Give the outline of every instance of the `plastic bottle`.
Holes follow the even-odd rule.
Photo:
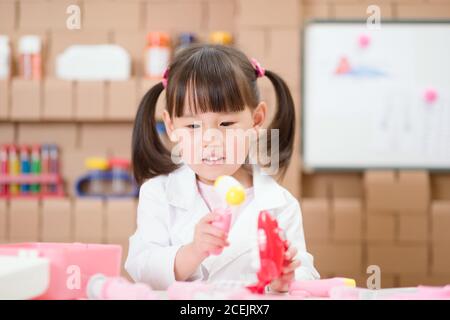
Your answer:
[[[7,36],[2,36],[4,35],[0,36],[0,79],[6,79],[10,78],[11,74],[11,50],[9,42],[9,37]]]
[[[192,44],[196,43],[198,40],[196,35],[194,34],[196,33],[183,32],[185,33],[181,33],[178,37],[177,45],[175,50],[175,54],[176,54],[180,51],[189,46]]]
[[[170,60],[170,55],[171,51],[170,46],[170,38],[168,34],[160,32],[150,32],[147,36],[147,45],[145,49],[145,76],[148,78],[162,78],[165,71],[169,64]]]
[[[20,57],[19,62],[19,73],[22,78],[28,80],[40,80],[42,77],[42,46],[41,39],[37,36],[31,35],[27,35],[21,37],[19,41],[19,53]]]
[[[126,159],[118,158],[113,158],[109,160],[109,165],[111,169],[112,175],[112,193],[115,195],[122,195],[126,193],[127,182],[126,182],[125,178],[128,173],[130,166],[130,161]]]
[[[90,174],[91,178],[89,184],[89,188],[88,193],[91,195],[100,195],[104,194],[103,179],[102,180],[104,171],[108,169],[109,165],[107,160],[103,158],[93,157],[86,159],[85,163],[86,167],[90,170]]]

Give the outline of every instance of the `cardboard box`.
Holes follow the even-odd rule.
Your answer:
[[[108,103],[106,115],[107,119],[118,120],[134,120],[136,115],[137,107],[137,83],[136,79],[125,81],[113,81],[107,84]]]
[[[300,204],[302,213],[303,223],[303,227],[307,244],[314,242],[324,242],[329,240],[331,232],[330,220],[331,216],[330,212],[331,210],[329,201],[326,199],[311,199],[303,198]]]
[[[343,4],[335,5],[332,16],[333,18],[352,19],[366,19],[372,14],[367,12],[367,8],[372,3],[359,3],[357,4]],[[393,13],[391,5],[388,3],[380,3],[378,2],[373,3],[380,7],[380,12],[382,19],[393,18]]]
[[[425,244],[409,245],[401,245],[387,244],[383,245],[369,244],[368,249],[368,265],[378,265],[381,269],[381,274],[419,274],[417,273],[425,274],[428,270],[428,249]]]
[[[91,0],[83,3],[83,29],[88,30],[96,29],[105,30],[109,30],[113,29],[122,30],[126,29],[131,30],[139,30],[143,25],[143,14],[142,16],[143,8],[141,2],[136,0],[126,1],[114,0],[110,1],[104,0]]]
[[[331,15],[331,6],[326,3],[315,3],[311,4],[306,4],[302,6],[301,12],[303,13],[303,17],[305,20],[318,19],[329,19]]]
[[[73,119],[74,115],[74,110],[73,83],[69,81],[51,78],[46,78],[44,85],[44,99],[43,118],[51,120],[69,120]]]
[[[148,2],[146,4],[145,13],[146,17],[145,26],[145,30],[155,30],[167,32],[172,32],[176,33],[189,31],[199,33],[204,27],[202,22],[204,14],[202,4],[200,1],[184,0],[186,1],[178,1]]]
[[[314,256],[314,265],[320,274],[324,273],[345,274],[343,273],[358,274],[364,271],[362,255],[363,251],[362,246],[359,244],[309,244],[307,247],[308,252]]]
[[[11,242],[40,241],[40,212],[39,201],[35,199],[10,199],[9,218],[9,239]]]
[[[444,286],[450,284],[450,272],[446,275],[436,275],[438,276],[432,275],[423,274],[411,275],[399,275],[399,286],[404,287],[415,287],[420,285],[427,286]]]
[[[14,30],[17,24],[17,18],[16,1],[14,0],[4,0],[0,2],[0,32],[6,32]]]
[[[399,192],[398,207],[399,213],[406,214],[425,214],[429,211],[430,199],[430,180],[428,172],[424,171],[400,171],[398,177]]]
[[[433,201],[431,209],[431,238],[434,243],[449,244],[450,246],[450,201]]]
[[[72,206],[71,201],[68,197],[63,199],[43,199],[42,204],[42,232],[41,239],[45,242],[73,242],[72,231]]]
[[[397,228],[397,217],[394,215],[368,215],[366,218],[366,238],[369,243],[378,242],[392,242],[394,241]]]
[[[283,5],[270,0],[238,0],[239,11],[238,22],[240,26],[267,27],[287,27],[285,26],[295,27],[299,25],[300,9],[298,1],[290,0],[283,1]]]
[[[432,274],[437,274],[435,275],[444,274],[449,274],[450,272],[450,260],[449,249],[448,245],[435,244],[432,248]]]
[[[143,31],[130,31],[116,30],[113,34],[113,42],[123,47],[130,55],[132,59],[132,75],[136,77],[140,77],[144,75],[145,66],[144,61],[144,50],[146,46],[146,38],[147,32]]]
[[[63,148],[72,148],[76,146],[77,140],[77,125],[74,123],[48,123],[44,125],[37,123],[20,123],[18,126],[18,143],[22,144],[45,143],[53,143],[57,144],[61,152]],[[61,165],[65,165],[62,162]]]
[[[15,139],[15,135],[14,130],[15,132],[15,127],[13,123],[2,123],[0,126],[0,143],[3,144],[3,143],[8,144],[12,143]]]
[[[399,227],[398,240],[404,242],[412,242],[423,243],[427,242],[429,235],[429,229],[428,216],[411,216],[401,215],[398,217],[399,221]]]
[[[403,4],[398,4],[396,10],[397,17],[401,19],[450,19],[450,4],[446,3],[443,0],[442,3],[437,2],[432,4],[427,3],[417,4],[411,4],[407,3]]]
[[[440,173],[438,174],[432,174],[431,177],[432,199],[441,200],[450,200],[450,174]]]
[[[270,45],[268,49],[267,62],[267,68],[275,72],[282,77],[287,84],[289,88],[300,88],[300,66],[301,62],[300,55],[300,32],[299,28],[286,28],[280,29],[270,29],[269,36]],[[278,7],[281,7],[275,3],[272,3]]]
[[[346,174],[335,174],[331,181],[331,193],[333,198],[363,198],[363,182],[361,174],[344,173]]]
[[[5,199],[0,199],[0,243],[6,242],[8,239],[8,231],[9,231],[7,227],[9,218],[8,215],[8,203]]]
[[[77,82],[75,85],[75,118],[79,120],[100,120],[104,119],[105,115],[106,96],[105,83],[101,81],[86,81],[84,82]]]
[[[334,199],[332,203],[332,218],[334,221],[333,226],[332,237],[334,240],[351,241],[362,241],[362,220],[363,216],[362,211],[362,201],[359,199],[348,199]]]
[[[118,123],[110,124],[106,123],[102,124],[91,124],[87,123],[81,125],[80,145],[82,149],[94,150],[99,148],[100,145],[103,150],[106,150],[113,152],[114,150],[121,151],[127,151],[130,156],[131,154],[131,140],[133,125],[132,123]]]
[[[121,239],[126,241],[136,230],[136,216],[137,204],[135,199],[110,199],[105,203],[106,219],[106,241],[109,243],[113,243],[117,239]]]
[[[16,120],[40,120],[42,113],[41,107],[42,103],[42,97],[41,86],[39,81],[33,81],[25,80],[14,78],[12,82],[12,92],[11,119]]]
[[[235,29],[235,17],[237,13],[235,1],[233,0],[211,0],[207,2],[208,10],[208,30],[212,31],[217,30],[225,30],[232,33]]]
[[[391,212],[398,209],[398,201],[399,189],[394,171],[366,171],[364,175],[364,183],[366,200],[367,210],[369,214],[375,212],[379,213],[384,212]]]
[[[10,99],[11,87],[9,81],[5,80],[0,80],[0,120],[8,119],[10,115]]]
[[[87,199],[76,198],[74,202],[74,238],[76,242],[99,243],[104,243],[104,205],[102,200],[98,199]]]
[[[321,198],[331,198],[331,175],[327,174],[319,173],[304,173],[302,177],[302,192],[304,197]]]
[[[49,20],[50,22],[50,2],[45,0],[18,0],[19,12],[19,29],[29,30],[33,29],[44,30],[50,27]]]
[[[267,60],[266,53],[266,46],[268,45],[265,30],[257,29],[244,28],[239,30],[237,34],[236,43],[239,49],[241,50],[250,57],[257,59],[263,66]],[[258,81],[258,85],[260,84]]]

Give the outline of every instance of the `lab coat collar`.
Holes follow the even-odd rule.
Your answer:
[[[183,165],[168,175],[168,182],[166,190],[167,194],[167,198],[170,204],[179,208],[188,209],[192,207],[199,194],[197,185],[195,172],[187,165],[183,163]],[[264,172],[258,165],[252,165],[253,179],[254,197],[258,210],[268,210],[283,206],[287,202],[282,190],[282,189],[272,177]]]

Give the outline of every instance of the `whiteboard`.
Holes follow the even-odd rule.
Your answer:
[[[382,22],[380,29],[369,29],[364,22],[311,22],[305,29],[303,59],[303,111],[302,120],[303,160],[306,169],[422,168],[430,169],[450,169],[450,22]]]

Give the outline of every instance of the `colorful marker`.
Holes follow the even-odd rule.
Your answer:
[[[59,157],[58,148],[56,145],[52,144],[50,145],[49,146],[49,173],[54,174],[58,174],[59,170]],[[57,191],[57,185],[55,184],[51,184],[50,186],[50,190],[48,190],[52,193],[56,193]]]
[[[35,145],[32,147],[31,156],[31,173],[34,175],[39,175],[41,172],[40,148],[40,146],[39,145]],[[40,185],[39,183],[35,183],[31,185],[31,192],[34,193],[39,193],[40,189]]]
[[[31,170],[30,160],[29,151],[29,147],[27,146],[22,146],[20,149],[20,164],[21,174],[25,175],[29,175]],[[24,183],[23,183],[20,188],[21,192],[25,194],[29,192],[30,190],[30,184]]]
[[[3,145],[0,149],[0,172],[3,176],[8,174],[8,147],[7,145]],[[0,195],[4,195],[8,194],[8,184],[5,183],[0,185]]]
[[[41,173],[44,174],[48,174],[49,172],[50,164],[49,147],[47,144],[43,144],[42,146],[41,144]],[[42,184],[41,187],[41,192],[45,193],[48,192],[49,188],[49,186],[45,184]]]
[[[12,145],[11,145],[9,149],[9,172],[10,176],[18,175],[20,172],[20,164],[19,159],[17,154],[17,150],[16,146]],[[10,186],[10,193],[11,195],[18,194],[19,190],[19,185],[15,183],[11,183]]]

